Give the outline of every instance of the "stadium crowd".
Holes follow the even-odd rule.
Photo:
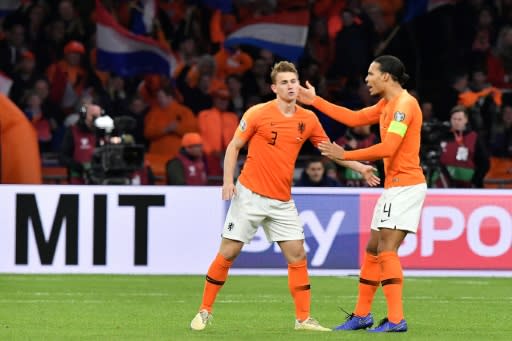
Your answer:
[[[171,75],[143,74],[127,77],[98,68],[96,40],[96,4],[92,1],[54,0],[24,0],[18,9],[1,17],[0,48],[0,80],[13,82],[6,94],[25,115],[36,131],[43,167],[43,182],[61,181],[68,183],[75,171],[85,172],[91,153],[76,158],[76,146],[90,137],[87,143],[94,146],[93,129],[85,123],[88,112],[87,106],[97,105],[111,117],[129,116],[137,123],[130,133],[132,142],[145,146],[143,183],[172,183],[168,171],[177,168],[168,162],[178,157],[187,165],[187,148],[194,145],[181,137],[189,133],[200,133],[196,139],[202,147],[200,168],[205,170],[207,177],[201,184],[218,184],[222,174],[223,155],[243,112],[250,106],[272,99],[269,76],[271,67],[283,58],[269,50],[247,45],[225,48],[223,42],[239,25],[250,19],[278,13],[308,10],[310,17],[308,35],[303,55],[297,62],[301,81],[310,80],[318,94],[334,103],[355,109],[371,105],[376,101],[369,94],[364,81],[369,63],[379,54],[392,54],[403,60],[412,77],[405,87],[419,100],[423,111],[424,130],[421,156],[429,187],[511,187],[512,181],[512,2],[505,0],[440,1],[440,6],[426,13],[410,12],[406,0],[318,0],[236,0],[224,2],[231,8],[219,8],[214,5],[223,2],[192,0],[173,1],[159,0],[149,29],[142,24],[143,1],[101,0],[103,5],[123,27],[137,34],[144,34],[167,46],[173,51],[177,64]],[[362,181],[349,171],[320,158],[317,149],[306,143],[297,166],[296,179],[301,185],[320,186],[327,184],[361,187]],[[316,111],[329,137],[349,150],[366,147],[379,141],[376,127],[350,129]],[[325,174],[333,180],[307,181],[301,171],[319,160],[323,162]],[[187,180],[187,174],[180,174],[180,184]],[[67,167],[65,175],[52,172]]]

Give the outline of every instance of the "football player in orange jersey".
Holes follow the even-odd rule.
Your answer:
[[[315,146],[328,138],[318,119],[314,113],[297,105],[296,100],[298,93],[299,83],[297,70],[292,63],[283,61],[276,64],[271,73],[272,84],[271,89],[276,95],[276,99],[250,107],[242,118],[233,138],[227,148],[225,156],[222,195],[223,200],[232,200],[225,220],[219,252],[210,266],[206,278],[202,301],[199,311],[191,322],[191,329],[196,330],[203,330],[211,319],[212,306],[219,291],[227,278],[229,269],[245,243],[249,243],[261,224],[270,242],[277,242],[288,264],[288,284],[295,306],[295,329],[301,330],[328,331],[332,330],[320,325],[310,314],[310,288],[306,255],[304,247],[304,233],[295,204],[291,196],[291,190],[295,161],[304,142],[309,139]],[[377,185],[381,180],[374,175],[374,167],[353,161],[342,161],[344,165],[360,172],[370,185]],[[248,153],[240,176],[235,186],[234,173],[239,151],[248,142]]]
[[[407,233],[416,233],[418,226],[421,212],[427,188],[419,157],[422,114],[418,101],[402,87],[409,78],[402,62],[394,56],[384,55],[376,58],[370,65],[365,79],[371,95],[379,96],[380,100],[375,105],[356,111],[332,104],[317,96],[314,88],[306,81],[306,87],[300,87],[298,100],[306,104],[310,104],[334,119],[350,126],[354,126],[379,123],[382,142],[369,147],[346,152],[340,145],[327,141],[319,144],[319,148],[323,155],[335,161],[348,160],[371,161],[383,158],[385,175],[384,190],[375,207],[371,227],[371,234],[366,249],[366,253],[361,265],[358,300],[354,312],[348,316],[347,321],[334,329],[345,330],[365,329],[373,325],[371,306],[377,288],[381,284],[387,301],[388,314],[372,332],[407,332],[407,324],[404,318],[402,301],[403,275],[401,264],[397,252]]]

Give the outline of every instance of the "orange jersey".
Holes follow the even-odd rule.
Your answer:
[[[278,109],[277,99],[251,107],[244,115],[236,131],[235,136],[248,143],[248,154],[239,179],[241,183],[252,191],[266,197],[283,201],[288,201],[291,197],[291,189],[296,159],[303,144],[308,139],[316,146],[319,142],[329,140],[318,119],[312,111],[296,106],[296,111],[293,116],[287,117]]]
[[[379,123],[382,142],[369,147],[351,151],[345,151],[344,160],[372,161],[383,158],[386,178],[384,184],[385,188],[414,185],[424,183],[425,179],[419,157],[422,120],[422,112],[416,99],[405,90],[403,92],[391,100],[382,99],[373,106],[357,111],[353,111],[330,103],[318,97],[314,100],[313,105],[332,118],[350,126],[354,126]]]

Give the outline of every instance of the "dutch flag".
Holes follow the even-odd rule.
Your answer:
[[[309,14],[306,10],[296,12],[288,12],[267,16],[259,17],[243,24],[228,36],[225,42],[226,47],[237,45],[251,45],[267,49],[279,56],[293,62],[297,61],[302,55],[307,38],[309,21]]]
[[[122,76],[129,76],[152,73],[170,75],[175,67],[176,61],[171,51],[160,43],[148,37],[134,34],[118,24],[107,10],[97,1],[96,5],[97,25],[97,66],[99,70],[110,71]]]

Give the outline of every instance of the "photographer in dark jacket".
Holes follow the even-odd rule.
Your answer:
[[[61,148],[60,159],[61,164],[67,167],[69,180],[69,184],[87,184],[87,172],[89,169],[93,153],[96,147],[96,136],[94,130],[94,123],[95,119],[102,115],[103,110],[100,106],[92,104],[81,106],[79,113],[79,120],[74,124],[67,128],[63,140]]]

